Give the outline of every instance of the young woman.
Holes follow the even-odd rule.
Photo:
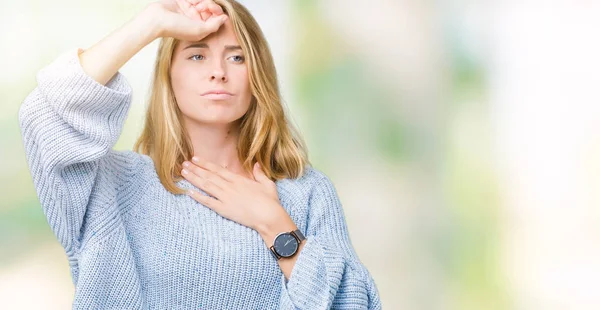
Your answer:
[[[164,0],[151,4],[124,25],[87,50],[73,48],[39,71],[36,88],[26,97],[19,111],[19,119],[29,167],[39,199],[49,223],[68,256],[75,290],[73,309],[381,309],[377,288],[369,272],[359,260],[350,241],[341,203],[329,178],[309,164],[304,143],[287,120],[281,101],[273,60],[263,34],[255,20],[242,5],[232,0]],[[111,149],[119,137],[131,103],[131,88],[119,70],[132,56],[156,38],[161,38],[144,129],[133,151],[116,151]]]

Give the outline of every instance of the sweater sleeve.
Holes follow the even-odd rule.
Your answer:
[[[131,87],[118,71],[106,85],[100,84],[83,71],[78,56],[83,50],[74,48],[62,53],[59,57],[39,71],[36,76],[37,85],[24,100],[19,109],[18,118],[29,170],[31,174],[36,192],[48,222],[55,235],[70,257],[79,249],[80,234],[87,205],[94,185],[96,181],[101,161],[106,161],[108,152],[112,149],[119,137],[131,103]]]
[[[298,257],[291,273],[289,280],[282,275],[281,282],[283,286],[279,309],[381,309],[381,305],[378,290],[372,277],[367,269],[360,261],[351,243],[341,203],[334,186],[327,176],[319,172],[320,175],[309,200],[309,211],[304,248],[298,253]]]

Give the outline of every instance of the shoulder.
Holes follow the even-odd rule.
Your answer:
[[[332,182],[329,176],[323,171],[312,166],[307,166],[305,170],[305,172],[302,177],[304,182],[306,182],[308,185],[313,186],[317,184],[326,183],[332,183]]]
[[[337,196],[336,188],[334,184],[332,179],[323,171],[313,167],[308,167],[305,174],[305,178],[303,182],[305,182],[310,194],[310,198],[314,199],[323,196]]]
[[[334,204],[339,204],[339,197],[335,186],[331,178],[323,171],[312,166],[306,166],[304,173],[299,177],[295,179],[285,179],[277,181],[277,186],[280,194],[280,198],[289,199],[296,201],[302,201],[301,205],[305,206],[309,209],[320,208],[318,207]]]
[[[310,195],[322,188],[325,187],[329,188],[334,186],[332,180],[325,172],[310,165],[307,165],[304,170],[302,175],[297,178],[293,179],[283,179],[277,181],[278,187],[304,193],[305,194]]]
[[[297,178],[293,179],[289,178],[278,180],[276,182],[279,198],[282,205],[295,222],[299,229],[306,233],[311,218],[322,218],[330,207],[332,202],[337,204],[338,199],[333,183],[328,175],[321,170],[307,164],[302,174]]]

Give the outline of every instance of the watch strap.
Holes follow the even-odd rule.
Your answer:
[[[269,247],[271,253],[276,260],[278,260],[282,257],[281,256],[277,254],[274,248],[274,246],[270,246],[272,247]]]
[[[290,233],[295,236],[299,243],[307,238],[305,238],[305,237],[300,230],[301,229],[296,229],[298,230],[291,231]]]

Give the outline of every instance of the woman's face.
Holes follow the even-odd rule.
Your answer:
[[[182,112],[186,121],[201,123],[222,124],[229,124],[241,118],[248,110],[251,100],[251,93],[248,76],[248,70],[242,50],[235,35],[231,21],[227,20],[218,31],[197,42],[180,41],[174,52],[171,70],[171,81],[178,106]]]

